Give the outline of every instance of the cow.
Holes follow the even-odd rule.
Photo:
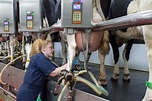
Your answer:
[[[44,24],[46,28],[49,27],[55,23],[59,22],[61,18],[61,0],[51,0],[45,1],[45,0],[41,3],[43,4],[43,9],[44,17],[45,21],[44,19]],[[61,43],[62,51],[63,60],[62,61],[62,65],[66,63],[67,61],[67,48],[66,50],[67,46],[67,42],[66,33],[65,35],[64,31],[57,31],[59,32],[51,33],[46,32],[47,34],[47,38],[51,37],[50,39],[54,42],[59,42]],[[79,63],[77,63],[76,66],[79,66]]]
[[[112,31],[110,31],[110,40],[113,50],[115,46],[119,47],[118,46],[116,43],[116,37],[114,36],[119,36],[123,38],[127,39],[127,44],[130,44],[130,49],[131,49],[133,42],[132,44],[132,39],[143,39],[146,45],[147,53],[147,55],[149,59],[149,79],[146,83],[147,89],[144,98],[143,97],[142,101],[151,101],[152,99],[152,86],[151,88],[152,80],[152,74],[151,76],[152,70],[152,61],[151,57],[152,55],[151,50],[152,43],[151,39],[152,37],[150,32],[151,32],[152,25],[145,25],[143,26],[138,26],[130,27],[126,29],[121,30],[119,29]],[[111,3],[109,17],[109,19],[111,19],[115,18],[129,14],[135,13],[148,10],[152,10],[152,5],[151,7],[152,1],[152,0],[124,0],[123,2],[120,0],[112,0]],[[114,71],[112,78],[114,79],[118,79],[119,69],[119,68],[115,66]],[[124,72],[124,79],[129,80],[130,78],[128,74],[129,74],[129,72],[128,67],[125,67]],[[122,53],[124,54],[123,59],[126,55],[125,63],[129,58],[129,50],[126,54]],[[118,50],[114,50],[112,51],[117,51],[118,54]],[[115,45],[112,45],[113,44]]]
[[[140,34],[139,27],[132,27],[130,28],[125,28],[117,30],[109,30],[110,35],[109,36],[110,43],[112,48],[114,61],[114,68],[113,73],[111,79],[113,81],[118,81],[119,75],[119,66],[118,62],[119,58],[119,47],[125,44],[125,45],[122,56],[124,61],[124,74],[123,81],[125,81],[130,82],[130,78],[129,74],[128,63],[129,58],[131,49],[133,44],[135,40],[133,39],[143,40],[143,36]],[[127,15],[127,8],[129,4],[132,0],[125,0],[122,2],[119,0],[106,0],[108,1],[99,0],[101,1],[101,5],[103,9],[102,8],[105,18],[109,20],[115,18]],[[130,33],[134,33],[134,35],[130,36],[130,34],[125,34],[125,38],[123,33],[127,33],[125,32]],[[104,81],[103,84],[105,84]],[[106,83],[106,80],[105,81]]]
[[[147,55],[149,59],[148,58],[149,66],[149,78],[147,82],[146,83],[147,89],[145,95],[143,99],[143,101],[151,101],[152,99],[152,86],[151,88],[152,82],[152,73],[151,75],[152,71],[152,58],[151,60],[152,56],[152,37],[151,33],[152,25],[145,25],[140,27],[140,31],[143,36],[143,40],[144,39],[147,51]],[[128,9],[128,14],[130,14],[134,13],[148,10],[152,10],[152,5],[151,7],[152,3],[152,0],[143,0],[145,1],[141,0],[133,0],[129,5],[127,11]]]
[[[105,80],[106,76],[105,75],[107,73],[103,72],[102,72],[104,68],[104,63],[105,55],[108,54],[110,49],[109,44],[109,34],[106,30],[105,33],[102,31],[92,31],[88,33],[89,38],[88,51],[89,53],[94,51],[98,50],[99,56],[100,62],[101,60],[100,68],[99,83],[103,81],[101,80]],[[61,39],[63,38],[63,33],[64,33],[66,38],[67,38],[68,48],[68,65],[67,69],[69,72],[72,68],[73,61],[77,52],[85,52],[83,51],[87,48],[85,46],[87,38],[86,40],[85,37],[85,30],[77,30],[77,31],[74,35],[70,35],[64,32],[63,32],[59,32],[62,33],[61,36],[62,36]],[[51,5],[55,5],[54,0],[47,1],[43,1],[45,6],[45,14],[47,19],[49,23],[49,27],[53,23],[51,19],[52,16],[54,16],[53,21],[57,21],[58,17],[59,19],[61,18],[56,15],[60,15],[61,17],[61,10],[60,5],[58,6],[59,8],[60,9],[56,10],[55,14],[50,12],[53,10],[51,10],[53,6],[48,6]],[[93,0],[94,4],[93,12],[94,12],[93,18],[93,22],[96,23],[100,22],[104,20],[106,20],[105,19],[102,13],[101,6],[99,10],[98,8],[97,10],[96,5],[101,3],[99,2],[101,1],[97,0],[97,1]],[[53,4],[50,3],[53,2]],[[96,13],[99,12],[101,13]],[[81,41],[83,40],[84,42]],[[99,4],[98,6],[100,6]],[[57,9],[56,7],[55,9]],[[94,40],[95,39],[97,40]],[[103,76],[104,75],[104,78]]]
[[[119,32],[117,31],[126,32],[127,30],[127,28],[123,28],[125,29],[119,29],[118,31],[114,30],[109,31],[110,35],[109,34],[110,42],[113,52],[114,62],[115,63],[112,77],[111,76],[111,80],[117,81],[119,77],[119,66],[118,62],[119,58],[119,47],[123,45],[125,42],[125,48],[124,48],[122,56],[124,61],[124,75],[123,80],[128,81],[130,81],[129,71],[128,66],[128,62],[131,48],[132,48],[133,43],[133,39],[130,38],[132,37],[126,38],[127,37],[123,38],[121,35],[121,32],[119,35],[115,33]],[[129,4],[132,0],[125,0],[122,2],[119,0],[113,0],[115,1],[111,1],[111,3],[108,19],[111,19],[127,15],[127,8]]]
[[[72,63],[74,59],[76,52],[76,50],[80,52],[82,52],[87,48],[86,45],[87,40],[88,40],[88,48],[88,52],[92,52],[98,50],[98,53],[100,61],[100,71],[99,78],[98,82],[101,83],[103,79],[104,81],[106,77],[106,76],[104,65],[104,61],[105,57],[108,53],[110,49],[109,44],[109,34],[106,30],[105,32],[103,31],[93,31],[92,29],[92,31],[88,33],[88,39],[87,38],[86,40],[85,34],[85,30],[81,30],[83,29],[79,30],[76,30],[78,31],[74,34],[67,34],[68,50],[68,54],[69,52],[68,57],[69,55],[68,60],[68,67],[66,68],[69,72],[70,71],[72,67]],[[98,23],[105,20],[104,16],[102,16],[101,16],[99,12],[103,12],[100,10],[101,8],[101,6],[99,10],[98,8],[97,10],[97,6],[100,6],[100,1],[98,0],[93,0],[93,21],[94,23]],[[101,14],[103,15],[103,13]]]

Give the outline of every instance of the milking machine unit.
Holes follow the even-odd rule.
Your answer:
[[[39,32],[42,27],[42,19],[41,4],[41,0],[19,0],[20,9],[19,7],[20,13],[19,11],[20,17],[20,26],[19,31],[24,32]]]
[[[15,32],[15,26],[16,28],[15,19],[15,9],[16,3],[15,5],[15,0],[0,0],[0,34],[14,34]]]
[[[92,19],[93,14],[92,13],[92,0],[62,0],[61,5],[62,3],[61,10],[61,26],[63,27],[66,34],[75,34],[77,30],[82,29],[86,32],[86,39],[89,31],[90,31]],[[86,67],[85,65],[84,67]],[[88,43],[87,44],[88,46]]]
[[[38,38],[40,35],[40,33],[39,33],[42,28],[42,23],[43,25],[42,20],[43,22],[42,15],[42,10],[41,12],[42,8],[41,3],[42,0],[19,0],[19,11],[20,23],[19,32],[23,32],[24,37],[28,38],[30,41],[31,43],[32,39],[32,32],[38,33],[37,34]],[[29,55],[31,50],[32,44],[30,44],[26,43],[25,45],[26,55],[27,53],[26,61],[24,56],[23,61],[25,62],[25,67],[26,69],[29,63],[30,59]],[[22,54],[24,55],[24,53]]]
[[[77,30],[82,29],[85,31],[86,35],[86,40],[87,38],[88,32],[90,31],[92,19],[93,14],[92,13],[92,0],[62,0],[61,13],[61,27],[63,27],[66,34],[75,34]],[[84,67],[86,67],[85,65]],[[88,43],[87,44],[88,46]],[[86,56],[85,57],[86,59]]]
[[[0,71],[0,91],[6,92],[3,94],[5,95],[0,97],[5,98],[7,98],[8,96],[13,98],[13,99],[16,97],[11,93],[10,93],[8,89],[6,90],[4,86],[7,86],[12,87],[13,84],[12,83],[8,83],[4,84],[6,83],[3,84],[2,79],[2,75],[6,73],[3,72],[9,72],[6,69],[7,66],[9,66],[9,64],[12,63],[14,54],[14,49],[13,51],[14,45],[14,38],[17,31],[18,26],[17,25],[17,0],[0,0],[0,34],[2,38],[0,43],[1,45],[0,54],[1,52],[0,60],[7,62],[6,61],[6,60],[9,62],[7,65],[2,66],[2,69]],[[10,77],[13,75],[11,74],[8,76]],[[6,39],[9,37],[9,40]],[[7,82],[8,79],[6,80],[5,78],[6,82]],[[9,61],[8,61],[10,58],[10,62]],[[9,78],[7,77],[6,75],[6,78]],[[5,39],[7,40],[2,40]],[[13,80],[8,80],[11,81]],[[15,100],[11,100],[14,101],[15,101]],[[6,93],[6,97],[5,96]],[[5,100],[7,99],[3,99]]]
[[[0,0],[0,34],[2,34],[2,36],[7,37],[9,36],[10,40],[10,44],[13,44],[13,42],[14,37],[16,32],[17,32],[17,20],[16,18],[17,14],[16,10],[17,4],[16,0]],[[3,46],[1,52],[3,56],[1,56],[1,59],[4,59],[4,57],[7,58],[11,58],[12,61],[13,57],[13,53],[14,52],[10,51],[13,47],[13,45],[12,46],[11,48],[10,46],[10,50],[5,47],[9,47],[9,45],[5,46],[7,45],[2,45],[2,43],[0,44]],[[6,57],[6,52],[9,55],[7,56]]]

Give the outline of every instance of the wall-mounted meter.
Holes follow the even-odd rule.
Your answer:
[[[35,32],[39,32],[42,27],[42,19],[41,4],[41,0],[19,0],[20,10],[19,15],[20,13],[20,26],[19,31]]]
[[[61,25],[62,27],[71,28],[91,28],[92,14],[92,0],[62,0],[61,3],[62,3],[61,16]]]
[[[33,23],[34,19],[34,12],[32,11],[27,11],[26,14],[26,25],[27,29],[33,29],[34,27],[34,21]]]
[[[9,24],[10,20],[7,18],[5,19],[4,19],[3,23],[4,29],[3,27],[4,31],[5,32],[9,32]]]
[[[82,22],[82,2],[73,2],[72,5],[72,23],[75,24],[81,24]]]
[[[16,0],[0,0],[0,34],[8,34],[6,33],[11,34],[15,34],[15,26],[16,28],[15,19],[15,13],[16,15],[15,11],[15,7],[17,2],[14,1]]]

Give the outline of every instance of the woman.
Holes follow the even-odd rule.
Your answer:
[[[37,98],[40,92],[42,92],[44,84],[44,83],[49,75],[50,76],[53,77],[58,75],[60,71],[65,69],[66,68],[66,64],[62,66],[57,68],[57,66],[52,63],[49,58],[53,56],[53,53],[54,51],[52,42],[50,41],[38,39],[33,43],[31,54],[31,59],[28,68],[27,68],[23,82],[19,90],[18,89],[17,100],[15,101],[36,101]]]

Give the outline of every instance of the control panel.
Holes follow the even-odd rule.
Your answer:
[[[34,19],[34,12],[32,11],[27,11],[26,14],[26,28],[29,29],[33,29],[34,27],[34,21],[33,23]]]
[[[10,22],[9,18],[5,18],[3,22],[4,29],[3,27],[4,31],[5,32],[9,32],[9,28],[10,30],[9,26],[9,22]]]
[[[92,0],[62,0],[61,3],[62,8],[61,11],[61,26],[67,28],[89,28],[91,27],[92,15]]]
[[[73,2],[72,5],[72,23],[75,24],[81,24],[82,22],[82,2]]]

